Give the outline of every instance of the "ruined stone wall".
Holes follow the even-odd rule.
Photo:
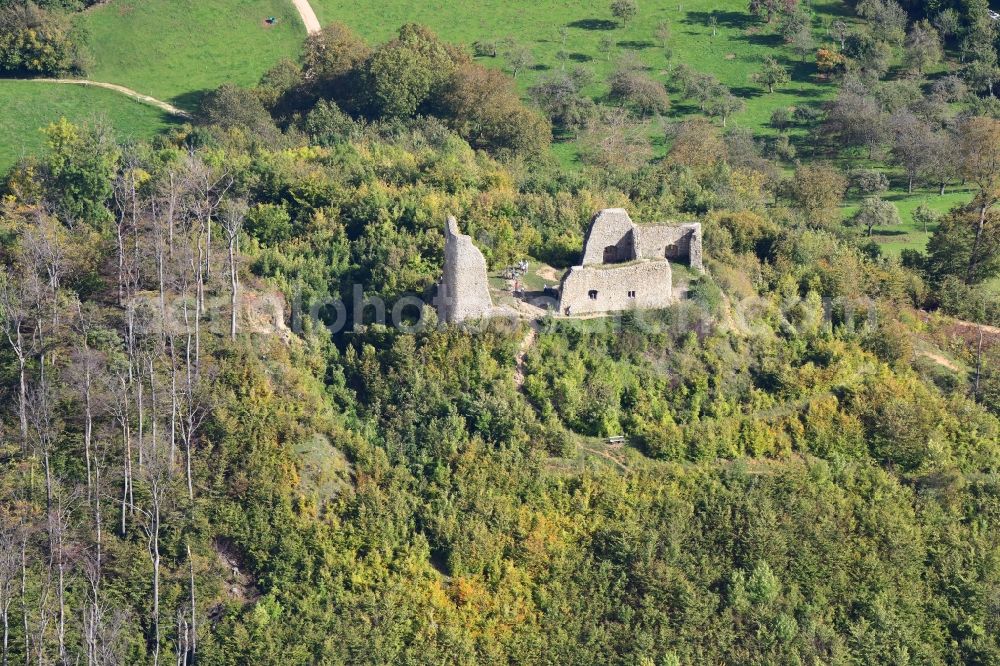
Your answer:
[[[457,323],[469,319],[488,317],[494,313],[493,303],[490,295],[485,258],[469,236],[460,233],[457,222],[454,217],[448,216],[445,232],[445,244],[443,276],[438,288],[438,295],[435,301],[439,319],[449,323]]]
[[[701,225],[697,223],[674,225],[635,225],[625,209],[616,208],[599,211],[592,219],[587,233],[581,265],[585,266],[624,262],[641,258],[653,260],[666,258],[677,260],[687,260],[692,267],[703,271]]]
[[[563,279],[560,290],[560,314],[576,315],[637,309],[651,309],[667,307],[672,301],[672,274],[669,261],[659,260],[655,261],[640,261],[624,265],[588,266],[577,266],[570,269]]]
[[[635,232],[637,239],[636,245],[640,257],[651,259],[658,259],[665,258],[681,260],[687,259],[691,267],[703,272],[702,251],[702,237],[701,226],[698,222],[679,225],[649,225],[637,226]]]
[[[622,208],[600,210],[592,219],[587,233],[582,261],[582,266],[610,263],[626,262],[638,257],[635,245],[634,225],[627,212]],[[615,248],[616,259],[605,261],[605,251],[609,248]]]

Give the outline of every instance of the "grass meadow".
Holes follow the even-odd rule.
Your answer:
[[[297,58],[306,33],[298,14],[289,0],[111,0],[79,15],[77,24],[85,30],[92,62],[88,72],[88,78],[120,84],[187,109],[194,108],[202,94],[224,83],[247,85],[255,84],[264,72],[283,57]],[[274,26],[265,26],[265,19],[274,16],[277,20]]]
[[[119,137],[150,138],[176,122],[174,118],[158,109],[138,102],[113,91],[83,86],[41,82],[0,80],[0,107],[4,111],[0,116],[0,172],[4,171],[22,156],[36,152],[44,145],[44,137],[40,129],[64,117],[74,122],[105,122],[111,125]]]
[[[802,61],[767,27],[749,15],[743,0],[702,0],[639,2],[639,15],[625,26],[613,19],[607,0],[546,0],[542,2],[515,1],[504,3],[475,0],[463,2],[383,0],[361,4],[347,0],[312,0],[321,22],[341,21],[374,43],[390,38],[401,24],[409,22],[425,23],[448,41],[470,44],[477,40],[512,39],[532,50],[536,66],[518,76],[518,86],[524,91],[547,71],[582,64],[595,73],[595,83],[589,92],[599,99],[606,91],[604,81],[620,56],[631,53],[660,81],[669,63],[684,63],[699,71],[714,74],[747,102],[746,110],[728,122],[745,125],[768,134],[772,131],[766,125],[774,108],[820,103],[834,94],[834,86],[818,79],[813,60]],[[750,82],[750,77],[768,54],[776,57],[792,72],[792,81],[770,94]],[[813,4],[817,44],[825,39],[827,23],[849,12],[840,0]],[[669,23],[672,35],[668,46],[672,57],[656,42],[656,27],[661,22]],[[674,106],[667,119],[677,119],[698,110],[672,96]],[[612,53],[601,52],[600,44],[606,36],[615,43]],[[503,68],[503,58],[483,57],[480,61]],[[569,56],[563,61],[557,56],[562,50]]]

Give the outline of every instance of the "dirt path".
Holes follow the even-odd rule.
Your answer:
[[[535,275],[545,280],[558,283],[561,279],[560,273],[555,268],[545,265],[540,267],[535,271]]]
[[[917,352],[920,355],[930,359],[936,363],[956,372],[961,369],[948,359],[940,354],[928,351]]]
[[[168,103],[143,94],[123,86],[115,84],[84,79],[58,78],[33,78],[31,79],[18,79],[18,80],[50,83],[80,85],[103,88],[120,93],[141,102],[158,108],[170,114],[183,118],[192,118],[189,113]]]
[[[322,29],[320,23],[308,0],[292,0],[295,7],[299,13],[302,20],[309,35],[319,32]]]
[[[528,331],[519,346],[515,359],[516,368],[515,369],[515,382],[518,388],[522,387],[525,381],[524,368],[524,362],[526,354],[533,344],[536,338],[536,331],[534,322],[530,322]]]

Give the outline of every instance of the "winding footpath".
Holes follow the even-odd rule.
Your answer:
[[[20,80],[50,83],[80,85],[103,88],[117,92],[132,98],[138,101],[158,108],[170,114],[183,118],[191,118],[191,114],[175,106],[147,95],[142,94],[129,88],[116,84],[85,79],[61,78],[33,78]]]
[[[87,79],[61,78],[33,78],[29,79],[14,79],[17,80],[89,86],[102,88],[120,93],[138,101],[158,108],[169,114],[186,119],[193,118],[190,113],[171,104],[120,85],[106,82],[95,81]],[[298,12],[308,35],[320,32],[321,25],[313,9],[307,0],[292,0],[293,4]]]
[[[292,0],[294,5],[298,12],[305,26],[307,34],[311,35],[320,32],[321,26],[317,17],[308,0]]]

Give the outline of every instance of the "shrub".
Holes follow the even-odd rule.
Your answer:
[[[823,115],[821,110],[812,106],[803,105],[795,107],[792,115],[794,120],[799,123],[806,124],[818,121]]]
[[[462,58],[459,51],[443,43],[436,35],[426,28],[413,24],[402,26],[397,38],[379,47],[368,62],[364,77],[369,111],[376,115],[384,117],[408,117],[417,112],[447,81]]]
[[[791,124],[791,113],[789,109],[785,107],[779,107],[772,112],[769,123],[773,128],[782,131],[786,130]]]
[[[272,139],[277,136],[278,132],[272,118],[258,96],[251,90],[231,84],[225,84],[207,95],[201,104],[198,115],[200,121],[205,124],[217,126],[226,129],[246,130],[251,136],[257,136],[267,139]]]
[[[285,207],[266,203],[262,203],[255,206],[248,211],[245,223],[246,230],[249,235],[265,245],[273,245],[291,238],[293,230],[290,217]]]
[[[494,40],[478,40],[473,42],[473,52],[476,57],[496,57],[498,50],[497,42]]]
[[[454,129],[473,146],[496,153],[535,154],[547,147],[551,137],[551,130],[545,119],[538,113],[524,106],[515,92],[511,79],[498,70],[486,68],[474,63],[466,63],[455,70],[437,100],[438,110]]]
[[[889,189],[889,181],[887,177],[883,172],[872,169],[857,169],[849,173],[849,188],[863,195],[870,195],[882,193]]]
[[[619,101],[632,107],[641,114],[646,115],[665,112],[670,108],[670,102],[665,87],[659,82],[637,71],[621,68],[613,73],[609,79],[611,98]]]
[[[32,76],[45,75],[55,76],[70,72],[81,72],[83,68],[80,53],[68,21],[64,16],[41,9],[33,4],[0,4],[0,71],[18,75]]]
[[[333,101],[321,100],[309,113],[305,120],[305,130],[316,144],[328,146],[343,142],[351,138],[359,129],[358,123],[345,113]]]
[[[876,196],[869,196],[864,199],[858,210],[851,219],[852,223],[866,228],[868,236],[872,236],[874,226],[888,226],[900,224],[899,214],[895,205]]]

